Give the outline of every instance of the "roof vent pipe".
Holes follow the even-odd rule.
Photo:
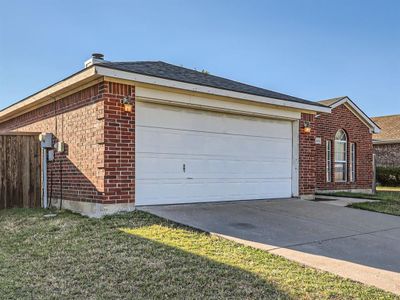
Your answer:
[[[105,62],[104,61],[104,55],[100,53],[93,53],[91,58],[86,61],[85,61],[84,65],[86,69],[87,68],[97,63]]]

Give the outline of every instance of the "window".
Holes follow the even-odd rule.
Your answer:
[[[356,178],[356,147],[355,143],[350,143],[350,162],[349,166],[350,170],[349,174],[350,176],[350,182],[355,182]]]
[[[332,180],[332,141],[330,140],[326,140],[326,180],[327,182],[331,182]]]
[[[347,136],[344,130],[340,129],[336,134],[335,136],[334,155],[334,160],[335,164],[334,167],[335,181],[338,182],[343,182],[347,181]]]

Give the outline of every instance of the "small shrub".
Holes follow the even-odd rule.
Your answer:
[[[377,167],[376,170],[376,177],[377,181],[380,185],[387,186],[400,186],[400,167]]]

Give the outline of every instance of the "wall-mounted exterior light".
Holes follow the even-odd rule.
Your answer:
[[[124,110],[125,112],[129,112],[129,113],[133,111],[133,104],[131,102],[129,97],[124,97],[121,101],[122,105],[123,103]]]
[[[311,133],[311,125],[309,121],[304,121],[304,123],[303,132],[307,134]]]

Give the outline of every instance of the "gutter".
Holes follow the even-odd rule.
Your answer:
[[[400,143],[400,139],[394,139],[390,140],[373,140],[373,144],[375,145],[386,144],[395,144]]]

